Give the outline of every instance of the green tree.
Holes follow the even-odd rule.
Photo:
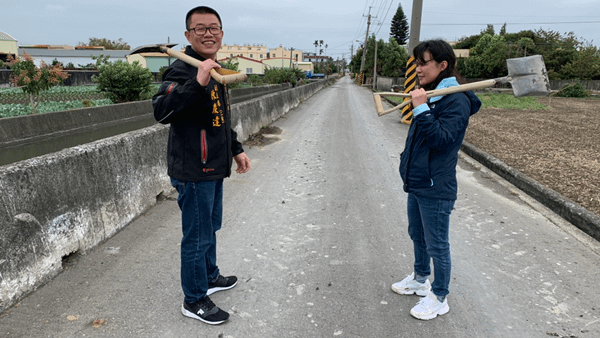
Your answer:
[[[297,68],[266,68],[265,71],[264,80],[270,84],[291,83],[294,87],[298,81],[296,80],[304,77],[301,70]]]
[[[227,59],[227,61],[222,63],[221,65],[225,68],[231,70],[238,72],[239,62],[235,62],[231,59]]]
[[[462,76],[476,78],[493,78],[505,76],[507,72],[506,60],[508,52],[508,47],[503,36],[497,35],[484,34],[473,48],[470,49],[470,54],[468,58],[459,60],[457,64],[457,69]]]
[[[550,78],[560,78],[562,73],[562,67],[572,62],[581,46],[581,43],[572,32],[563,35],[558,32],[549,30],[547,31],[541,29],[534,32],[534,36],[533,40],[536,45],[535,54],[539,54],[543,56]]]
[[[231,59],[227,59],[227,61],[221,64],[221,66],[227,69],[232,70],[238,72],[239,62],[235,62],[230,58]],[[228,87],[231,88],[238,88],[242,86],[242,84],[238,82],[234,83],[228,84]]]
[[[572,61],[562,67],[561,72],[564,78],[570,79],[593,80],[600,80],[600,55],[597,47],[593,46],[581,48]]]
[[[517,42],[518,50],[518,54],[522,54],[519,56],[523,56],[532,55],[535,47],[535,44],[531,38],[523,37]]]
[[[378,66],[381,61],[381,66],[379,74],[382,76],[391,77],[404,77],[406,72],[402,70],[406,67],[406,65],[408,58],[408,54],[405,48],[402,47],[394,38],[390,38],[389,44],[386,44],[381,53],[378,50]]]
[[[504,23],[501,28],[499,34],[500,35],[505,35],[506,33],[506,28],[507,24],[505,23]]]
[[[103,46],[107,50],[130,50],[131,48],[126,42],[125,43],[121,37],[118,41],[114,41],[104,38],[98,38],[92,37],[94,38],[90,38],[88,44],[81,42],[77,46]]]
[[[409,35],[409,28],[406,17],[403,11],[401,4],[399,4],[396,12],[391,22],[390,33],[390,37],[395,39],[398,44],[402,45],[406,44],[406,40],[408,39]]]
[[[255,74],[251,74],[248,78],[248,84],[249,82],[251,86],[261,86],[263,85],[263,81],[259,75]]]
[[[13,73],[10,80],[15,86],[20,86],[25,93],[29,94],[30,103],[34,114],[41,98],[40,93],[60,83],[70,75],[64,72],[61,65],[49,66],[42,61],[39,68],[34,64],[32,57],[28,54],[24,54],[23,58],[14,59],[9,54],[8,61],[8,65]]]
[[[485,30],[482,30],[479,34],[467,37],[463,37],[459,39],[457,43],[453,46],[453,48],[458,49],[470,49],[475,46],[481,37],[486,34],[493,36],[495,34],[493,26],[494,25],[488,24]]]
[[[366,53],[364,65],[363,70],[365,77],[373,77],[375,54],[375,43],[377,43],[378,53],[380,52],[384,43],[383,40],[377,41],[374,34],[368,38],[367,43]],[[378,64],[378,68],[381,67],[381,64]],[[379,60],[379,54],[378,57]]]
[[[135,101],[150,99],[152,95],[152,87],[153,75],[148,69],[140,66],[138,60],[131,64],[121,59],[111,63],[102,57],[97,60],[98,75],[92,76],[92,81],[97,83],[98,90],[106,93],[107,98],[116,103]]]

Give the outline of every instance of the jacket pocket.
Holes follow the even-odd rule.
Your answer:
[[[207,161],[208,155],[208,146],[206,136],[206,130],[202,129],[201,132],[201,160],[203,165],[205,165]]]

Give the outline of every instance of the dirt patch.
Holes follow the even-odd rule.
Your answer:
[[[264,126],[256,133],[250,136],[243,144],[251,148],[255,146],[260,147],[276,142],[281,139],[275,135],[279,135],[283,132],[279,127],[273,126]]]
[[[482,150],[544,185],[571,199],[594,213],[600,215],[600,98],[579,99],[571,98],[538,98],[539,102],[545,105],[549,109],[531,110],[520,110],[485,108],[472,117],[466,133],[465,140]]]

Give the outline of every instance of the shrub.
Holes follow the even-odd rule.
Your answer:
[[[111,63],[104,60],[97,62],[98,74],[92,77],[92,80],[98,84],[98,90],[106,93],[107,97],[113,102],[118,103],[143,100],[150,99],[152,95],[152,89],[153,75],[148,69],[141,67],[137,61],[132,64],[122,60]]]
[[[95,104],[93,100],[87,99],[85,99],[81,101],[84,107],[91,107],[95,106]]]
[[[168,66],[164,66],[160,67],[158,74],[158,79],[161,83],[162,82],[162,78],[164,73],[168,68]]]
[[[35,64],[31,56],[26,53],[23,58],[14,59],[10,55],[8,59],[8,64],[13,73],[9,81],[16,86],[20,86],[23,91],[29,95],[30,104],[34,113],[36,113],[36,108],[40,102],[40,93],[49,89],[54,86],[59,84],[69,76],[60,65],[55,65],[50,67],[42,61],[39,69]]]
[[[290,83],[294,86],[296,85],[298,79],[301,79],[305,77],[300,69],[296,68],[271,68],[265,70],[265,76],[264,78],[267,83],[271,84]]]
[[[587,90],[579,81],[576,81],[570,84],[566,84],[561,88],[557,94],[557,96],[564,97],[580,97],[578,98],[590,96]]]
[[[256,74],[253,74],[249,76],[247,82],[250,83],[251,86],[259,86],[263,85],[263,81],[260,76]]]

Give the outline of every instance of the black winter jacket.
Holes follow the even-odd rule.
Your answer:
[[[232,130],[227,86],[218,83],[212,78],[206,87],[201,86],[196,80],[197,68],[177,60],[164,72],[160,89],[152,100],[155,119],[161,124],[170,124],[170,129],[167,148],[168,170],[168,175],[176,180],[196,182],[221,179],[230,176],[233,157],[243,152],[242,144],[237,141],[237,134]],[[184,53],[202,61],[206,60],[188,46]]]
[[[404,191],[420,196],[438,199],[457,200],[457,191],[456,168],[459,150],[463,140],[470,116],[479,110],[481,103],[474,93],[470,92],[450,94],[433,103],[428,103],[430,109],[414,117],[410,126],[404,150],[401,155],[401,161],[399,170],[404,184]]]

